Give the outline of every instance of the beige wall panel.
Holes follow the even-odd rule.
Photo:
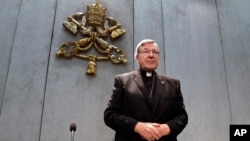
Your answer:
[[[232,116],[232,124],[250,124],[250,117],[249,119],[250,111],[250,67],[250,16],[249,12],[250,0],[233,1],[235,0],[218,0],[219,13],[219,17],[220,21],[222,38],[224,54],[226,70],[227,77],[228,83],[228,88],[230,100]]]
[[[4,93],[6,82],[9,66],[11,55],[12,48],[13,44],[13,41],[15,37],[16,28],[19,10],[20,9],[21,1],[19,0],[8,2],[10,1],[4,0],[6,1],[1,1],[0,8],[0,50],[1,48],[0,55],[0,101],[0,114],[1,116],[2,104],[4,96]]]
[[[22,0],[20,10],[17,17],[12,15],[17,18],[17,26],[13,24],[9,26],[10,31],[16,28],[15,34],[13,39],[13,43],[8,74],[6,82],[2,111],[0,118],[0,140],[5,141],[38,141],[40,136],[40,126],[42,115],[42,111],[44,96],[45,85],[47,70],[50,49],[53,23],[55,1],[51,1],[43,2],[45,1]],[[8,10],[14,8],[18,8],[19,3],[9,5],[5,5]],[[6,18],[8,18],[8,13],[5,14]]]

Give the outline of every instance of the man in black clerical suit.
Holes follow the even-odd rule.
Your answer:
[[[115,137],[114,141],[153,141],[157,140],[162,141],[177,141],[177,135],[183,131],[188,122],[188,117],[183,100],[183,97],[181,92],[180,81],[176,79],[163,75],[158,74],[155,70],[158,66],[159,54],[159,49],[157,43],[153,40],[149,39],[145,39],[138,44],[135,51],[135,58],[138,62],[139,68],[138,70],[118,75],[115,78],[113,88],[113,93],[107,107],[104,112],[104,120],[106,125],[116,131]]]

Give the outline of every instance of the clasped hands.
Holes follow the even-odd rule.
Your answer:
[[[151,123],[147,122],[138,122],[135,127],[134,130],[137,133],[144,139],[148,141],[150,141],[159,140],[162,136],[169,135],[170,133],[170,129],[168,125],[166,124]]]

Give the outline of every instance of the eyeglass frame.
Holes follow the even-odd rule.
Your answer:
[[[138,50],[138,53],[141,54],[150,55],[152,53],[154,55],[159,55],[160,54],[159,50]]]

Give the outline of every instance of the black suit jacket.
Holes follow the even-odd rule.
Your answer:
[[[134,132],[134,128],[137,122],[146,122],[165,123],[169,125],[171,131],[170,135],[162,137],[159,141],[176,141],[177,136],[185,127],[188,121],[188,116],[184,106],[183,99],[180,87],[180,81],[163,75],[156,74],[156,88],[155,92],[154,105],[151,104],[146,96],[148,93],[147,89],[144,85],[142,77],[139,71],[133,71],[125,74],[117,75],[115,78],[113,89],[113,93],[106,109],[104,112],[104,120],[107,126],[108,126],[116,131],[115,141],[140,141],[144,140],[138,134]]]

